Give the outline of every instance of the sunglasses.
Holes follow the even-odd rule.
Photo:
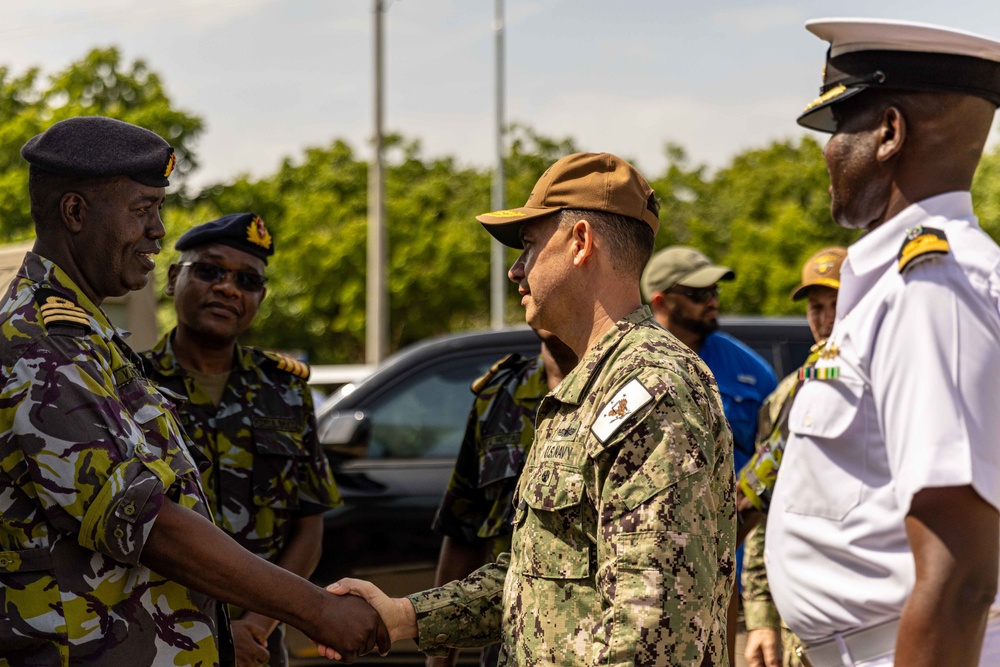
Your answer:
[[[264,288],[267,278],[259,273],[226,269],[214,264],[201,262],[180,262],[177,266],[190,268],[192,273],[197,280],[214,285],[223,282],[231,272],[234,276],[234,282],[241,291],[248,292],[261,292]]]
[[[699,304],[704,304],[713,299],[718,299],[719,295],[719,289],[717,284],[712,286],[704,288],[699,288],[677,287],[671,292],[682,295],[694,303]]]

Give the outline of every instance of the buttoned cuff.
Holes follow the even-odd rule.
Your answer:
[[[90,550],[105,554],[120,562],[133,565],[138,564],[141,551],[164,499],[165,491],[176,480],[176,473],[164,462],[158,459],[143,443],[136,447],[136,457],[123,462],[114,468],[95,500],[87,509],[82,522],[78,540],[80,545]]]
[[[780,625],[780,618],[776,608],[773,602],[757,600],[748,601],[744,600],[743,605],[745,624],[748,631],[757,629],[766,628],[778,629]]]

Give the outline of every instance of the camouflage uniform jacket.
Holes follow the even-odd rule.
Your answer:
[[[536,437],[518,487],[512,551],[460,581],[410,597],[418,616],[420,648],[438,654],[445,646],[471,646],[502,640],[501,665],[726,665],[726,612],[734,581],[735,514],[732,440],[714,380],[700,358],[657,325],[645,306],[625,317],[599,341],[539,407]]]
[[[210,512],[170,401],[141,374],[139,359],[104,314],[55,264],[30,252],[0,303],[0,360],[3,382],[0,392],[0,665],[212,665],[221,662],[217,642],[219,606],[216,601],[160,576],[140,563],[140,555],[161,505],[169,499],[210,519]],[[228,624],[220,628],[228,645]]]
[[[235,346],[235,363],[218,406],[178,363],[172,347],[173,332],[169,332],[152,349],[144,353],[147,374],[159,384],[187,399],[177,407],[185,429],[193,444],[192,454],[200,471],[217,524],[247,550],[272,562],[284,548],[294,519],[338,506],[341,501],[327,460],[318,443],[312,397],[305,378],[279,367],[282,360],[254,348]]]
[[[447,490],[436,515],[433,527],[439,533],[467,543],[492,540],[494,560],[501,553],[509,551],[514,509],[512,498],[534,436],[534,421],[539,402],[549,391],[542,357],[523,359],[518,355],[512,355],[496,364],[489,374],[478,380],[486,382],[476,394],[454,470]]]

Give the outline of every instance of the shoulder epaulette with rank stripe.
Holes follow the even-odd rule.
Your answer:
[[[35,297],[43,324],[48,328],[54,325],[67,325],[83,329],[81,333],[88,333],[91,328],[90,319],[87,312],[64,294],[53,289],[44,287],[35,290]]]
[[[493,364],[487,372],[475,380],[471,385],[472,392],[477,395],[487,386],[492,378],[502,369],[516,365],[521,359],[520,355],[516,353],[511,353]]]
[[[310,375],[310,369],[308,365],[291,357],[280,353],[269,351],[262,351],[265,356],[275,362],[278,369],[287,372],[304,379],[308,379]]]
[[[898,268],[901,273],[918,259],[927,257],[936,254],[947,254],[949,250],[949,245],[944,231],[919,225],[906,231],[906,237],[900,249],[898,257]]]

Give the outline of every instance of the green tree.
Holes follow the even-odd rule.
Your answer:
[[[79,115],[101,115],[120,119],[149,129],[161,135],[173,146],[178,157],[177,175],[182,176],[197,167],[197,158],[191,147],[203,129],[203,120],[174,107],[158,75],[142,60],[124,63],[117,48],[94,49],[83,58],[43,81],[39,69],[33,68],[19,76],[13,75],[8,68],[0,67],[0,241],[23,240],[33,235],[27,200],[27,165],[18,153],[26,141],[56,122]]]

